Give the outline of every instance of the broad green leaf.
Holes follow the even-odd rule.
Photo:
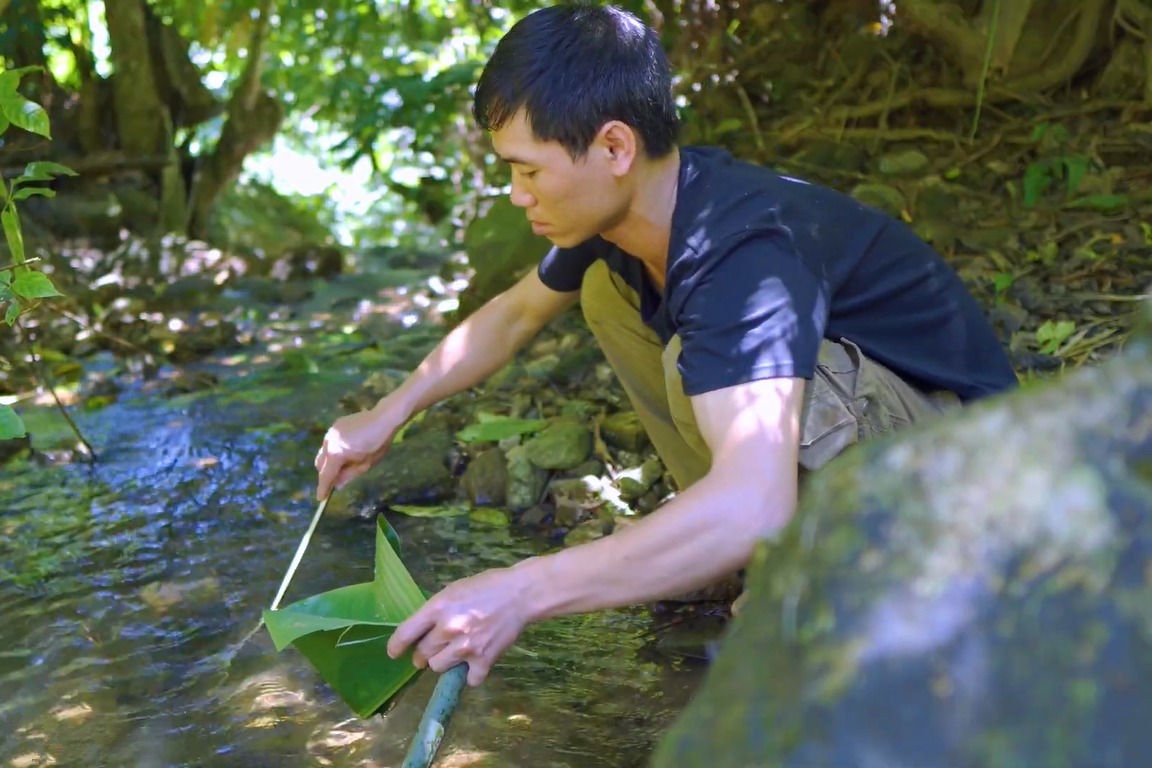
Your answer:
[[[25,187],[19,189],[12,195],[12,199],[17,201],[26,199],[33,196],[42,196],[47,198],[51,198],[55,197],[55,191],[51,189],[43,187]]]
[[[436,518],[461,516],[471,512],[471,506],[467,504],[451,504],[453,505],[431,506],[399,505],[389,505],[389,509],[412,517]]]
[[[0,135],[6,132],[11,123],[3,114],[4,113],[0,112]]]
[[[480,442],[497,442],[504,439],[520,435],[529,434],[542,430],[550,422],[542,419],[530,420],[500,417],[472,425],[456,433],[456,438],[465,443]]]
[[[23,308],[18,299],[13,298],[6,311],[4,320],[9,326],[13,325],[20,314]]]
[[[47,113],[41,106],[32,102],[17,94],[2,94],[0,98],[0,112],[14,125],[25,130],[38,134],[47,138],[51,138],[49,120]]]
[[[46,161],[38,161],[27,164],[22,175],[19,179],[21,182],[29,181],[52,180],[56,175],[75,176],[79,175],[69,167],[57,163]]]
[[[37,271],[28,271],[15,277],[11,284],[11,290],[17,295],[26,299],[48,298],[62,295],[55,287],[47,276]]]
[[[14,263],[18,265],[24,265],[25,259],[23,243],[19,220],[14,206],[9,205],[0,212],[0,220]]]
[[[387,655],[386,646],[394,628],[416,611],[427,600],[400,560],[394,545],[399,543],[387,521],[380,517],[377,522],[375,571],[373,581],[339,588],[307,598],[275,611],[263,611],[264,622],[278,651],[292,644],[307,658],[321,676],[358,716],[367,718],[382,708],[419,673],[408,656],[393,660]]]
[[[37,66],[27,66],[18,68],[0,71],[0,99],[16,93],[21,79],[25,73],[36,71],[40,71],[41,68]]]
[[[26,434],[25,426],[17,413],[8,405],[0,404],[0,440],[6,440],[24,437]]]

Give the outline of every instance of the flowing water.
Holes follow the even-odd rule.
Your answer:
[[[263,629],[235,651],[272,599],[314,509],[312,461],[319,439],[316,428],[338,414],[334,402],[364,375],[352,356],[323,374],[274,371],[251,377],[217,362],[223,384],[200,395],[166,399],[158,395],[161,382],[138,386],[104,409],[76,413],[83,432],[100,454],[97,464],[39,465],[20,460],[0,468],[0,766],[222,766],[399,766],[436,678],[426,673],[384,717],[357,720],[293,648],[277,654]],[[507,655],[482,687],[466,690],[440,754],[441,766],[641,766],[660,732],[684,705],[703,673],[699,666],[652,653],[644,638],[653,621],[647,612],[635,609],[561,619],[530,627],[518,644],[535,655]],[[391,518],[404,543],[404,563],[425,588],[546,550],[547,543],[510,529],[468,520]],[[369,516],[323,519],[284,602],[371,578],[375,529]],[[361,483],[362,500],[370,498],[370,483]]]

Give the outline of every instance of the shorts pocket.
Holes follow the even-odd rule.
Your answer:
[[[859,425],[856,417],[830,384],[827,374],[819,366],[810,383],[812,392],[807,402],[803,420],[799,454],[799,465],[810,471],[818,470],[850,446],[859,441]]]

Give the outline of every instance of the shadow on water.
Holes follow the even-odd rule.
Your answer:
[[[335,398],[351,387],[355,370],[345,376],[280,375],[276,382],[290,395],[259,400],[237,395],[255,387],[235,378],[207,396],[163,401],[139,392],[99,411],[78,414],[83,430],[102,451],[99,464],[40,467],[23,461],[5,466],[0,480],[0,766],[127,766],[398,766],[435,680],[426,674],[385,718],[358,721],[292,649],[278,655],[262,630],[226,664],[224,653],[247,633],[270,601],[311,515],[316,423],[327,421]],[[441,754],[451,765],[552,766],[630,766],[643,764],[655,740],[697,685],[701,669],[646,656],[642,638],[652,619],[639,612],[611,612],[550,622],[530,628],[519,643],[537,656],[508,655],[483,687],[467,690]],[[542,551],[545,543],[461,519],[394,521],[405,542],[405,562],[425,588]],[[371,578],[373,526],[365,519],[322,521],[285,601]]]

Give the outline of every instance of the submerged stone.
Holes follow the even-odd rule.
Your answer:
[[[1121,766],[1141,764],[1152,745],[1152,514],[1152,337],[1146,333],[1108,363],[971,407],[918,429],[852,449],[810,479],[798,517],[777,540],[763,543],[748,574],[748,602],[733,622],[701,690],[662,740],[653,760],[657,768],[742,766],[885,765]]]

